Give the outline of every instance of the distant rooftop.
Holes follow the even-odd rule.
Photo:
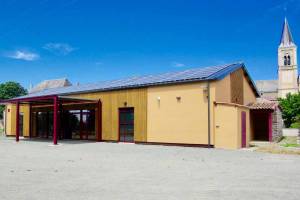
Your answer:
[[[35,86],[31,89],[29,91],[30,94],[40,92],[47,89],[60,88],[70,86],[72,86],[72,83],[66,78],[63,78],[59,79],[45,80]]]
[[[257,80],[256,82],[256,86],[259,92],[277,92],[278,90],[278,80]]]

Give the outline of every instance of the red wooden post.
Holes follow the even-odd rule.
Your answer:
[[[56,97],[58,96],[54,97],[53,101],[54,101],[53,117],[53,144],[56,145],[57,145],[57,133],[58,125],[57,127],[58,119],[58,97]]]
[[[32,132],[31,134],[32,128],[32,106],[33,105],[29,104],[29,138],[33,137],[32,136]]]
[[[36,113],[35,116],[36,125],[35,126],[36,131],[35,132],[35,137],[40,137],[39,132],[39,128],[38,123],[39,125],[38,121],[39,123],[38,117],[39,119],[39,112],[34,112]]]
[[[61,123],[63,119],[62,120],[63,116],[63,112],[62,105],[63,104],[59,103],[59,108],[58,106],[59,110],[58,119],[59,119],[58,122],[58,128],[59,132],[58,130],[59,135],[59,139],[63,139],[63,133],[62,135],[63,129],[62,131],[63,124]]]
[[[20,126],[19,128],[20,123],[19,125],[19,121],[20,115],[19,117],[20,106],[18,101],[17,100],[16,107],[16,142],[19,142]]]
[[[101,100],[99,100],[98,105],[98,128],[97,141],[102,141],[102,104]]]
[[[273,141],[272,140],[272,112],[269,112],[268,115],[268,130],[269,142]]]
[[[47,112],[46,115],[46,130],[47,128],[46,133],[46,137],[48,140],[49,136],[49,112]]]
[[[84,139],[88,140],[88,136],[89,132],[88,127],[88,118],[90,114],[89,110],[87,110],[87,112],[85,114],[85,123],[82,125],[84,125],[85,133],[86,138]]]
[[[83,137],[83,114],[81,109],[80,111],[80,138],[82,141]]]

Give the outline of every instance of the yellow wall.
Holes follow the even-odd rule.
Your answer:
[[[232,92],[231,89],[231,84],[230,74],[223,79],[218,81],[216,81],[216,101],[218,102],[222,102],[233,103],[231,97]],[[248,104],[256,101],[256,97],[254,92],[250,85],[249,80],[248,82],[247,78],[244,73],[236,73],[238,74],[242,74],[243,76],[243,87],[241,92],[243,92],[243,105],[248,105]],[[236,71],[237,72],[232,72],[234,73],[238,72]]]
[[[147,124],[148,142],[174,143],[197,144],[208,144],[208,122],[207,118],[208,114],[206,92],[203,91],[207,83],[192,83],[190,84],[185,84],[154,87],[148,88],[148,103]],[[178,96],[182,99],[180,101],[176,100]],[[215,92],[211,92],[213,97]],[[211,91],[215,90],[211,87]]]
[[[224,79],[220,80],[215,83],[216,85],[216,101],[219,102],[231,102],[231,83],[230,76],[226,76]]]
[[[216,105],[215,108],[216,119],[215,120],[215,146],[216,148],[235,149],[238,147],[238,141],[237,143],[238,138],[237,134],[238,130],[238,126],[237,121],[238,121],[237,116],[237,109],[236,107],[220,105]]]
[[[112,140],[117,141],[119,133],[119,108],[125,107],[123,103],[127,102],[127,107],[134,107],[134,140],[136,141],[145,142],[147,138],[147,126],[146,122],[147,116],[147,89],[134,89],[114,91],[83,94],[71,95],[74,97],[94,99],[101,99],[102,103],[102,140]]]
[[[241,116],[243,111],[246,112],[246,146],[248,147],[249,146],[250,136],[250,113],[248,108],[231,105],[221,104],[216,104],[215,107],[216,116],[215,127],[215,147],[217,148],[232,149],[236,149],[241,148],[242,134],[242,129]]]
[[[16,119],[16,106],[12,104],[10,104],[6,106],[6,135],[10,136],[14,136],[16,133],[16,124],[15,126]],[[25,105],[21,105],[20,108],[20,113],[23,113],[23,136],[29,136],[29,106]]]
[[[245,76],[243,77],[244,85],[243,83],[244,87],[243,85],[244,89],[244,105],[248,105],[250,103],[256,102],[256,97],[254,92],[253,91],[253,90],[250,85],[246,77]]]

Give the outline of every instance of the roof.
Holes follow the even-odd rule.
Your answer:
[[[270,101],[266,99],[262,98],[258,98],[256,102],[254,103],[247,104],[249,105],[247,106],[251,108],[249,109],[256,110],[275,110],[278,105],[279,104],[273,101]]]
[[[220,80],[232,72],[236,71],[238,69],[243,68],[246,76],[247,76],[251,86],[256,95],[259,96],[258,90],[256,88],[255,84],[252,80],[244,64],[242,63],[235,63],[226,65],[209,67],[203,68],[197,68],[186,70],[166,73],[155,75],[149,75],[141,76],[109,81],[105,81],[96,83],[77,85],[66,87],[60,88],[48,89],[35,93],[29,94],[25,96],[14,98],[14,100],[32,97],[46,96],[51,95],[65,95],[85,93],[94,92],[115,90],[144,87],[162,85],[182,83],[195,82],[203,81]]]
[[[100,101],[96,99],[84,98],[72,97],[66,96],[52,95],[49,95],[45,96],[41,96],[32,98],[23,96],[21,102],[23,104],[35,103],[39,105],[48,105],[53,103],[54,98],[57,98],[60,102],[67,103],[71,103],[90,104],[95,104],[99,102]],[[17,99],[16,97],[15,99],[1,100],[0,103],[4,105],[10,103],[16,103]]]
[[[293,39],[289,26],[287,19],[285,18],[282,31],[281,39],[280,43],[280,47],[292,47],[296,46]]]
[[[65,78],[60,78],[62,79],[55,79],[49,80],[45,80],[35,86],[31,89],[30,89],[29,93],[34,93],[39,92],[46,89],[57,88],[63,87],[70,86],[72,85],[70,81],[69,80]]]
[[[260,80],[256,81],[256,86],[259,92],[276,92],[277,94],[278,88],[278,80]]]

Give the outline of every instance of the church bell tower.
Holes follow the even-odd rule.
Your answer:
[[[285,19],[282,32],[280,44],[278,50],[278,97],[283,98],[285,98],[288,93],[289,93],[293,94],[299,92],[298,79],[297,56],[297,47],[294,42],[293,39],[288,23],[287,19],[285,17]]]

